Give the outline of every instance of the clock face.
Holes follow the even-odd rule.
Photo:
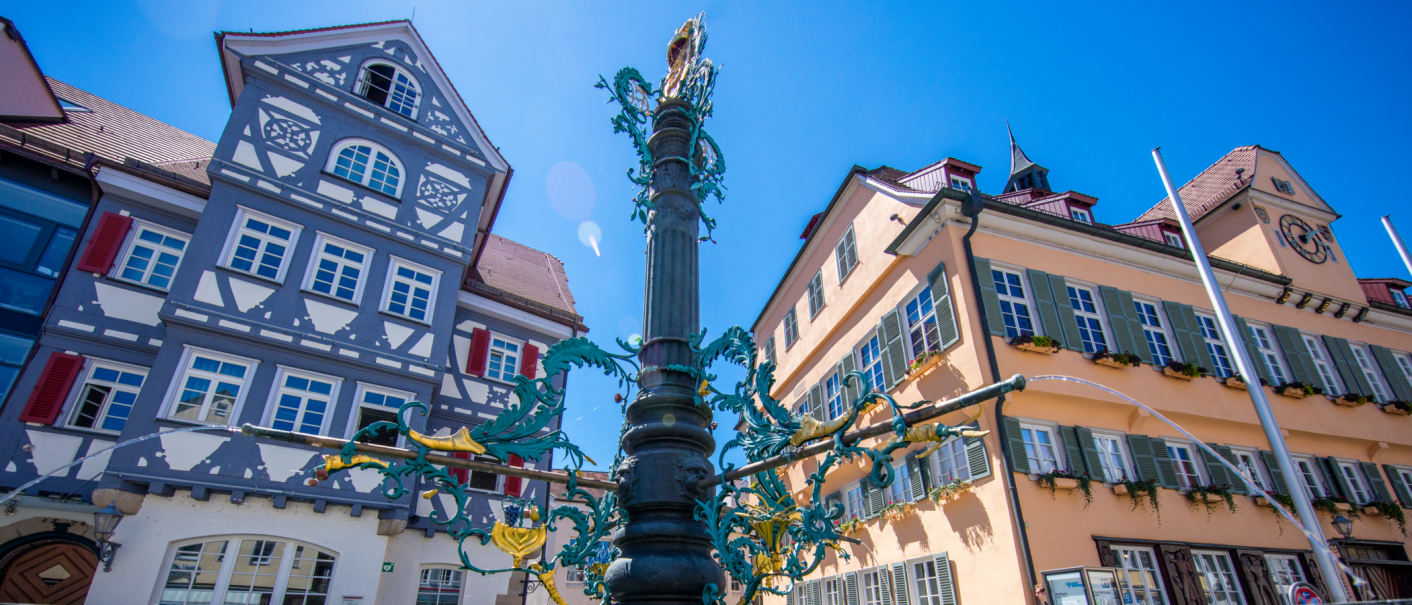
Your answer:
[[[1315,228],[1296,216],[1285,214],[1279,221],[1280,229],[1287,242],[1296,251],[1307,260],[1316,264],[1326,262],[1328,255]]]

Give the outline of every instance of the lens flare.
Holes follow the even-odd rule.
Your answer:
[[[578,236],[581,243],[592,248],[597,256],[601,256],[598,244],[602,237],[602,233],[600,227],[592,221],[585,220],[578,226]]]

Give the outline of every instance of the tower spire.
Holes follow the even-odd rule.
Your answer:
[[[1011,149],[1011,167],[1008,181],[1004,191],[1008,192],[1031,189],[1051,190],[1047,178],[1047,169],[1030,160],[1016,142],[1011,128],[1007,119],[1006,123]]]
[[[1035,165],[1025,154],[1016,142],[1010,125],[1007,119],[1006,123],[1012,155],[1010,172],[1011,178],[1019,172],[1031,166]]]

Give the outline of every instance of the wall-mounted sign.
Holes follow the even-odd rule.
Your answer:
[[[394,571],[394,562],[382,562],[382,572],[387,573]]]
[[[1321,605],[1326,602],[1318,595],[1310,584],[1302,582],[1298,582],[1291,586],[1289,590],[1289,602],[1295,605]]]

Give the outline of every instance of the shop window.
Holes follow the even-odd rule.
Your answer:
[[[330,585],[336,562],[336,555],[313,546],[290,541],[250,538],[228,538],[177,546],[169,559],[159,602],[163,605],[204,605],[212,603],[280,603],[284,605],[322,605],[328,602]]]

